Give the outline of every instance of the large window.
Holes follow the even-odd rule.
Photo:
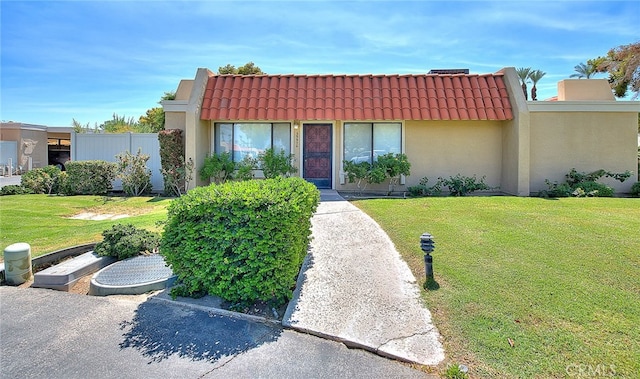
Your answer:
[[[344,159],[352,161],[357,163],[365,161],[372,163],[378,156],[390,153],[398,154],[402,152],[402,143],[401,132],[402,128],[400,123],[344,123]]]
[[[283,149],[286,155],[290,154],[290,123],[219,123],[215,124],[214,139],[214,145],[215,153],[227,152],[231,153],[234,161],[238,162],[242,160],[246,157],[257,158],[259,154],[269,148],[273,148],[277,154]]]

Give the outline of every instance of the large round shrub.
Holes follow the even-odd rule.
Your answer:
[[[234,303],[246,304],[259,300],[282,304],[289,299],[308,246],[311,229],[311,218],[319,202],[319,191],[311,184],[300,178],[277,178],[272,179],[235,182],[196,188],[172,202],[168,210],[168,220],[162,236],[160,250],[188,293],[206,292]]]

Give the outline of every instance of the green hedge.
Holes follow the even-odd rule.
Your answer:
[[[50,165],[42,168],[37,168],[24,173],[21,177],[21,186],[28,189],[29,193],[44,194],[48,194],[57,193],[59,190],[59,179],[61,171],[58,167]]]
[[[102,195],[108,193],[112,188],[112,181],[116,178],[117,170],[117,163],[95,160],[93,161],[79,161],[67,162],[66,167],[65,175],[62,175],[61,192],[67,195]]]
[[[183,292],[195,294],[203,291],[237,304],[247,304],[259,300],[282,304],[290,299],[300,267],[306,254],[311,232],[311,218],[319,202],[319,192],[316,187],[300,178],[295,177],[235,182],[196,188],[173,201],[168,210],[168,220],[161,239],[160,251],[183,285]]]

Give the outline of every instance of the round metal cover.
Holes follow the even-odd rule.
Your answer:
[[[99,284],[111,286],[125,286],[134,285],[165,280],[173,276],[171,268],[167,267],[163,257],[157,254],[145,256],[139,256],[121,261],[113,264],[107,267],[98,273],[94,279]]]

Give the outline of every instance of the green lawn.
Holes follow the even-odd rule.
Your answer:
[[[0,247],[3,251],[6,246],[19,242],[30,243],[33,257],[63,248],[102,240],[101,232],[117,223],[127,223],[153,230],[160,230],[157,221],[166,221],[166,208],[171,200],[163,198],[145,197],[126,198],[122,197],[23,195],[0,196]],[[73,220],[68,218],[83,212],[89,212],[103,214],[128,214],[130,217],[114,221]]]
[[[389,199],[358,201],[353,203],[369,214],[386,230],[420,282],[424,283],[424,262],[418,239],[423,232],[432,233],[435,243],[434,270],[439,289],[422,293],[442,335],[449,362],[468,364],[473,377],[534,377],[541,378],[616,374],[620,377],[640,377],[640,199],[602,198],[570,198],[558,200],[506,197],[444,197],[398,200]],[[510,347],[508,338],[516,344]]]

